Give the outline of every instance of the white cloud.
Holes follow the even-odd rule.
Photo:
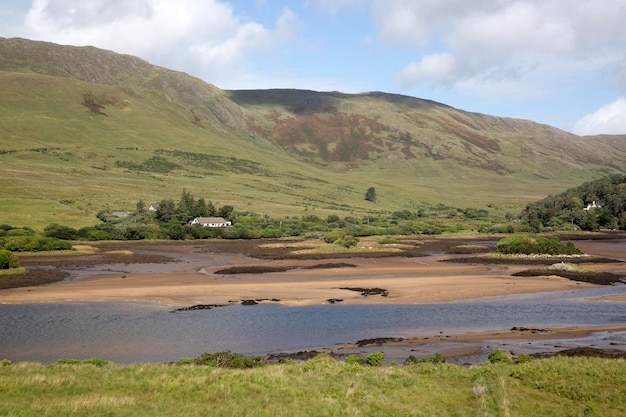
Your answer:
[[[462,19],[446,39],[452,50],[458,50],[472,53],[473,59],[477,57],[484,63],[492,64],[527,51],[532,51],[537,54],[545,53],[552,54],[566,53],[574,47],[574,33],[567,19],[559,19],[554,16],[546,16],[540,8],[528,3],[513,3],[496,11],[484,11],[473,13]]]
[[[620,97],[613,101],[603,106],[594,112],[586,115],[575,123],[573,128],[573,132],[579,135],[614,134],[626,134],[626,98]]]
[[[397,75],[397,80],[401,85],[405,85],[435,79],[440,79],[448,76],[454,72],[456,61],[452,55],[445,53],[438,53],[424,56],[419,62],[411,62]]]
[[[455,85],[475,84],[477,79],[484,84],[514,83],[528,78],[541,83],[536,90],[540,92],[558,81],[558,75],[546,76],[554,65],[567,68],[568,73],[588,71],[592,63],[603,61],[602,72],[618,81],[620,65],[626,60],[626,33],[623,29],[623,23],[626,19],[626,0],[580,0],[576,2],[564,0],[477,0],[470,2],[463,0],[372,0],[372,17],[380,40],[386,44],[404,47],[419,57],[440,53],[451,55],[456,60]],[[414,62],[425,58],[417,58],[401,70],[398,77],[407,80],[406,73],[419,67]],[[450,85],[450,72],[442,71],[439,78],[443,84]],[[414,77],[415,83],[423,82],[426,78]]]
[[[443,32],[448,31],[452,24],[458,23],[462,18],[475,10],[479,10],[494,2],[490,0],[475,0],[471,2],[464,0],[372,0],[372,16],[379,35],[384,42],[406,44],[422,47],[432,41]]]
[[[268,51],[286,41],[296,26],[297,16],[287,8],[277,18],[275,28],[269,28],[253,21],[248,21],[238,17],[228,3],[216,0],[35,0],[26,17],[25,22],[28,37],[62,44],[89,45],[139,56],[151,62],[191,73],[214,83],[250,69],[252,58]]]

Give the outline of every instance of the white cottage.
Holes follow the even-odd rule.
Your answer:
[[[224,227],[231,226],[231,222],[226,220],[221,217],[198,217],[194,219],[189,223],[192,225],[198,224],[204,227]]]

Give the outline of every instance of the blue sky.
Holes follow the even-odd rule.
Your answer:
[[[394,0],[46,0],[3,0],[0,16],[0,36],[25,38],[78,46],[89,45],[137,56],[157,65],[186,72],[225,89],[294,88],[353,93],[380,90],[438,101],[464,110],[533,120],[579,134],[626,134],[626,0]]]

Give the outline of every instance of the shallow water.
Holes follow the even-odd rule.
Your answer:
[[[121,363],[174,361],[184,357],[198,357],[201,353],[228,350],[243,354],[258,354],[305,349],[340,343],[353,343],[359,340],[380,337],[427,336],[441,333],[459,333],[479,330],[506,329],[514,326],[535,327],[562,325],[597,325],[626,324],[626,303],[590,301],[589,297],[626,293],[626,285],[577,290],[479,299],[445,303],[409,305],[378,304],[358,305],[320,305],[301,307],[291,307],[275,304],[249,306],[235,305],[209,310],[172,312],[172,308],[154,303],[122,302],[85,302],[10,304],[0,305],[0,357],[16,361],[26,360],[47,363],[62,358],[83,358],[98,357]]]

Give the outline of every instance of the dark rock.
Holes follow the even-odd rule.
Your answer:
[[[395,342],[401,342],[405,339],[401,338],[383,337],[382,337],[381,338],[365,339],[357,341],[355,345],[358,347],[371,346],[373,345],[380,346],[384,344]]]
[[[184,307],[173,310],[173,312],[191,311],[204,310],[210,310],[215,308],[224,307],[228,306],[230,304],[198,304],[200,305],[196,305],[188,307]]]
[[[388,296],[389,293],[388,290],[379,288],[371,288],[349,287],[343,287],[339,289],[361,292],[360,293],[364,296],[375,295],[380,295],[384,297]]]

